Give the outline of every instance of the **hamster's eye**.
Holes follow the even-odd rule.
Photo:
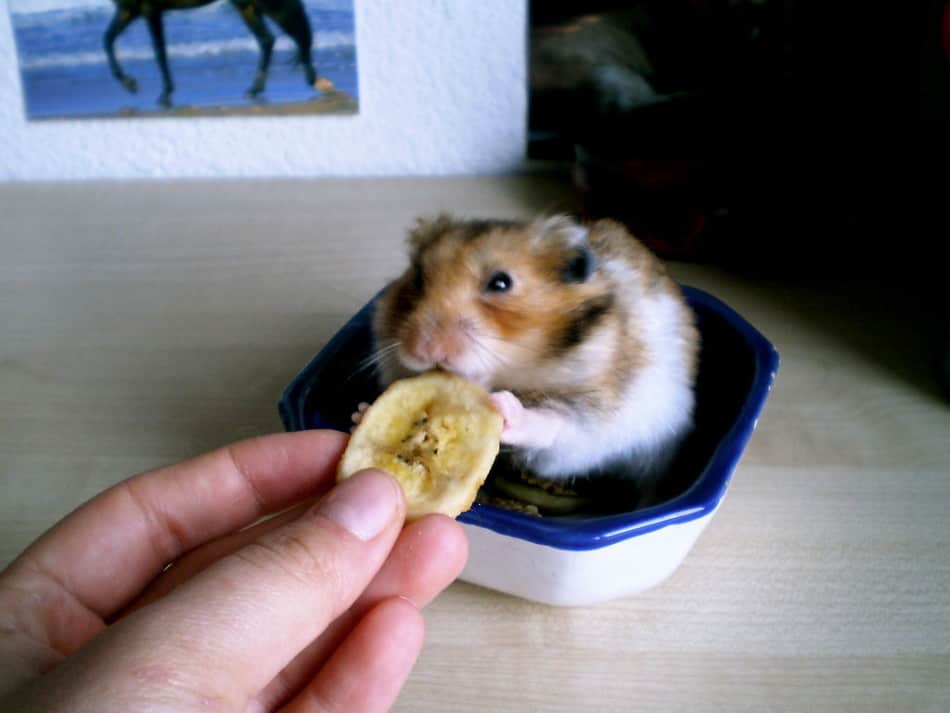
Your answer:
[[[500,271],[493,274],[486,283],[485,290],[489,292],[506,292],[510,290],[513,284],[513,279],[507,272]]]
[[[420,293],[424,287],[424,275],[420,265],[414,265],[412,275],[412,284],[414,289]]]

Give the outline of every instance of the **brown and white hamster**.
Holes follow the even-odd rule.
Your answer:
[[[454,372],[486,386],[506,420],[502,440],[526,467],[544,478],[569,479],[611,474],[647,480],[666,465],[675,447],[691,426],[699,338],[691,309],[659,260],[618,223],[604,219],[586,226],[560,215],[527,223],[491,220],[457,220],[444,215],[419,222],[410,234],[410,267],[381,294],[374,316],[373,330],[381,387],[398,378],[436,368]]]

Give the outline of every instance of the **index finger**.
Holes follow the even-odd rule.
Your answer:
[[[336,467],[348,437],[335,431],[306,431],[297,433],[276,434],[243,441],[181,463],[171,465],[124,480],[83,505],[42,536],[11,564],[5,575],[16,578],[19,572],[38,572],[75,597],[85,607],[105,619],[126,605],[169,563],[199,545],[250,524],[265,514],[275,512],[309,495],[328,488],[333,483]]]

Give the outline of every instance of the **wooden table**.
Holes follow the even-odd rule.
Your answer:
[[[417,713],[455,711],[609,712],[614,711],[950,711],[950,413],[919,351],[931,317],[913,298],[879,285],[819,285],[744,277],[708,267],[676,264],[673,274],[724,299],[772,339],[783,356],[779,379],[722,507],[680,569],[662,586],[639,596],[591,608],[548,608],[457,582],[427,610],[428,644],[395,710]],[[275,402],[285,384],[338,327],[404,264],[403,236],[414,215],[445,209],[468,215],[529,217],[540,211],[571,209],[570,194],[555,178],[534,178],[0,185],[0,565],[75,505],[127,475],[252,435],[280,429]]]

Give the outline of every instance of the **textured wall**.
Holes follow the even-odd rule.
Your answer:
[[[97,178],[451,174],[507,172],[522,165],[526,134],[526,0],[355,0],[361,112],[354,116],[154,119],[57,120],[27,123],[24,116],[7,2],[0,0],[0,180],[29,180]]]

